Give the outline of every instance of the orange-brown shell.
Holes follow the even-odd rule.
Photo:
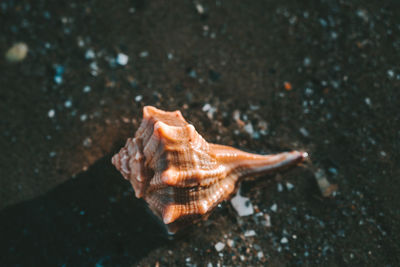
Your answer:
[[[171,233],[177,231],[180,225],[194,222],[208,214],[218,204],[236,192],[238,181],[245,176],[264,173],[301,162],[307,154],[296,151],[283,153],[275,155],[260,155],[247,153],[231,147],[207,143],[191,124],[187,123],[179,111],[169,112],[163,111],[147,105],[143,110],[143,120],[133,139],[129,137],[125,146],[112,158],[112,162],[126,179],[130,181],[138,198],[144,198],[153,212],[161,218]]]

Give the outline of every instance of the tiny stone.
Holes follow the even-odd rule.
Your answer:
[[[148,57],[149,53],[148,51],[143,51],[138,55],[142,58],[144,58]]]
[[[285,237],[283,237],[280,241],[281,244],[287,244],[289,242],[287,238]]]
[[[129,58],[126,54],[120,53],[117,55],[116,62],[120,65],[125,66],[128,62]]]
[[[394,71],[393,70],[389,70],[388,69],[387,74],[389,78],[393,78],[394,76]]]
[[[271,211],[276,212],[277,212],[278,207],[276,203],[275,203],[270,207]]]
[[[93,50],[92,49],[88,49],[85,54],[85,58],[87,59],[91,59],[95,58],[95,54]]]
[[[91,87],[87,85],[87,86],[84,87],[83,90],[84,93],[87,93],[91,91]]]
[[[337,169],[333,167],[331,167],[327,170],[334,175],[337,175],[338,173]]]
[[[172,53],[168,53],[167,56],[168,59],[171,60],[173,59],[173,54]]]
[[[52,109],[48,111],[48,116],[49,118],[53,118],[55,116],[55,112],[54,109]]]
[[[371,106],[372,102],[371,102],[370,98],[365,98],[364,100],[367,105],[370,106]]]
[[[227,241],[227,245],[230,247],[234,247],[235,243],[233,240],[229,239]]]
[[[245,237],[249,237],[256,236],[256,232],[253,230],[246,230],[244,234]]]
[[[49,153],[50,158],[51,157],[52,158],[56,156],[56,152],[52,151]]]
[[[294,187],[294,185],[289,182],[286,183],[287,190],[291,191]]]
[[[5,56],[6,60],[12,63],[20,62],[20,61],[24,60],[28,52],[28,48],[27,44],[23,43],[16,43],[6,52]]]
[[[231,199],[231,203],[234,209],[235,209],[239,216],[248,216],[253,214],[254,212],[253,206],[249,199],[249,198],[241,196],[238,191],[238,193]]]
[[[250,135],[253,135],[254,131],[252,124],[250,122],[244,126],[244,130]]]
[[[309,136],[309,132],[303,127],[302,126],[299,130],[301,134],[305,137],[308,137]]]
[[[87,147],[91,146],[92,142],[91,138],[87,137],[88,138],[85,138],[83,142],[83,146]]]
[[[196,3],[196,9],[201,16],[204,12],[204,8],[200,3]]]
[[[261,251],[260,250],[257,254],[258,259],[261,260],[264,256],[263,252]]]
[[[63,80],[61,76],[57,75],[55,76],[54,77],[54,82],[58,84],[61,84]]]
[[[87,117],[87,115],[86,114],[82,114],[80,117],[81,122],[82,121],[86,121]]]
[[[283,191],[283,187],[281,183],[279,183],[278,182],[277,187],[278,192],[282,192]]]
[[[223,250],[225,246],[225,244],[221,242],[219,242],[215,244],[215,248],[217,252],[219,252]]]
[[[140,102],[143,98],[143,96],[142,95],[138,95],[135,97],[135,101],[138,102]]]
[[[311,59],[309,57],[305,57],[307,58],[304,58],[303,63],[304,66],[306,67],[310,66],[311,62]]]
[[[267,227],[271,227],[272,223],[271,225],[271,219],[269,214],[265,214],[264,216],[265,220],[264,225]]]
[[[64,102],[64,105],[66,108],[70,108],[72,105],[72,101],[68,100]]]

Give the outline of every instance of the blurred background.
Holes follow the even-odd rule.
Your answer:
[[[72,1],[22,1],[2,0],[0,4],[0,151],[0,265],[5,266],[191,266],[292,265],[321,266],[396,266],[400,260],[399,157],[400,141],[400,5],[398,1],[351,1],[331,0],[309,1],[207,1],[146,1],[142,0],[122,1],[96,0]],[[254,214],[240,218],[229,202],[219,206],[207,222],[201,223],[173,240],[168,240],[141,200],[136,199],[130,186],[110,163],[110,158],[139,127],[143,105],[152,105],[165,110],[181,110],[184,115],[208,141],[228,145],[258,153],[271,153],[295,149],[309,151],[310,163],[296,169],[243,184],[241,194],[248,197],[254,208]]]

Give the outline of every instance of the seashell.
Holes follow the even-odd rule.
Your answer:
[[[147,105],[143,110],[143,120],[133,139],[129,138],[123,148],[112,158],[112,162],[121,173],[125,179],[129,180],[133,187],[137,198],[143,198],[151,209],[163,222],[171,234],[176,233],[182,227],[193,223],[203,218],[207,218],[211,211],[221,202],[228,199],[236,193],[240,181],[245,177],[264,174],[283,169],[301,162],[307,157],[307,153],[296,151],[281,153],[273,155],[259,155],[245,152],[232,147],[209,143],[195,130],[194,126],[186,122],[180,111],[168,112]]]

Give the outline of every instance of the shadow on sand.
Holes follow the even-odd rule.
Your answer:
[[[151,250],[164,244],[168,241],[164,231],[148,211],[143,202],[135,198],[129,183],[124,180],[111,164],[111,154],[99,160],[86,171],[81,173],[43,196],[12,206],[0,211],[0,266],[7,266],[21,265],[26,266],[97,266],[110,265],[114,266],[131,264],[136,262],[148,254]]]

